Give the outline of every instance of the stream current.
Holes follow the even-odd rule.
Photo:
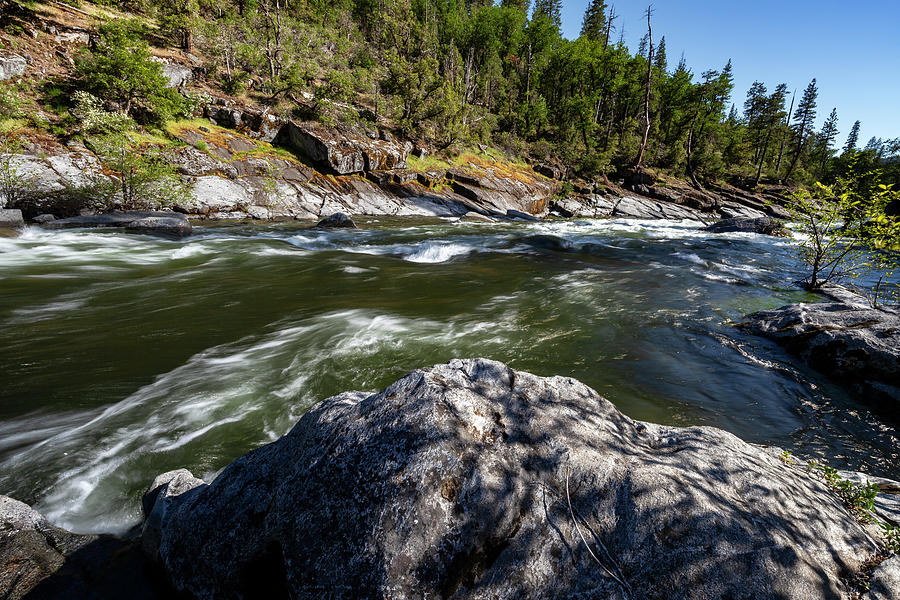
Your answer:
[[[194,235],[179,241],[96,230],[45,231],[29,227],[19,238],[0,238],[0,492],[32,504],[56,523],[77,532],[123,532],[140,520],[140,494],[157,474],[181,466],[208,480],[235,458],[286,433],[310,405],[345,390],[377,391],[411,370],[461,357],[488,357],[539,375],[569,375],[587,383],[632,418],[674,425],[708,425],[723,428],[750,442],[781,446],[800,456],[824,459],[833,465],[900,479],[900,435],[897,424],[884,419],[771,342],[744,335],[730,325],[748,313],[817,298],[792,285],[803,273],[789,241],[750,233],[708,234],[694,221],[599,220],[493,224],[381,219],[366,220],[361,230],[319,231],[297,223],[196,226]]]

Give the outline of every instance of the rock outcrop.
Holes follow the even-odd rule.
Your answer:
[[[783,237],[790,235],[782,222],[770,217],[763,216],[754,218],[738,217],[727,218],[706,227],[706,231],[713,233],[738,232],[753,233]]]
[[[828,301],[820,303],[788,305],[775,310],[758,312],[747,316],[747,321],[738,325],[746,332],[775,340],[793,354],[800,356],[812,367],[855,390],[866,401],[895,411],[900,401],[900,312],[886,308],[873,308],[861,297],[839,286],[827,285],[822,291]]]
[[[610,216],[622,218],[667,219],[678,219],[703,220],[702,216],[698,210],[666,202],[661,202],[630,196],[626,196],[615,203]]]
[[[273,140],[274,144],[289,148],[315,165],[328,171],[343,175],[368,171],[379,171],[405,168],[411,145],[404,145],[389,141],[354,135],[334,130],[325,130],[318,127],[298,125],[288,121],[281,129]]]
[[[665,427],[631,420],[585,385],[566,377],[541,378],[486,359],[459,360],[410,373],[376,395],[351,391],[323,401],[304,415],[289,434],[236,460],[207,486],[182,475],[188,489],[179,495],[163,492],[159,483],[147,502],[151,516],[163,500],[157,546],[152,547],[176,587],[202,598],[423,598],[459,598],[782,599],[837,598],[846,591],[844,584],[878,548],[868,532],[817,479],[783,464],[774,454],[717,429]]]
[[[44,223],[43,227],[51,229],[113,227],[124,228],[130,232],[155,234],[179,238],[191,235],[192,227],[188,220],[183,214],[167,211],[116,211],[97,215],[87,215],[54,220]]]
[[[28,61],[24,57],[17,55],[13,55],[5,57],[0,57],[0,80],[6,80],[18,77],[24,74],[28,66]]]

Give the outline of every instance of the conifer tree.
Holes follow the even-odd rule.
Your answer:
[[[561,27],[561,14],[562,0],[535,0],[534,9],[532,17],[533,20],[544,15],[546,17],[556,26],[557,30]]]
[[[861,124],[859,120],[856,120],[851,129],[848,135],[847,140],[843,149],[843,153],[851,153],[857,151],[857,146],[860,126]]]
[[[607,31],[607,23],[606,4],[605,0],[591,0],[585,12],[581,31],[581,35],[593,41],[600,41],[605,38]]]
[[[824,174],[828,159],[832,156],[831,146],[835,139],[838,133],[837,122],[838,120],[836,108],[833,108],[829,116],[826,120],[818,136],[818,151],[820,155],[820,179]]]
[[[659,71],[662,76],[667,72],[667,64],[666,45],[665,36],[662,36],[659,42],[654,59],[654,65]]]
[[[789,179],[796,166],[797,162],[806,146],[806,139],[811,129],[816,116],[817,98],[818,92],[816,84],[816,79],[814,78],[807,87],[798,105],[794,118],[792,129],[794,133],[794,142],[795,146],[794,155],[785,177]]]

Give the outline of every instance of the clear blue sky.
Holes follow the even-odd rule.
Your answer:
[[[732,99],[740,112],[748,89],[755,79],[765,83],[770,92],[780,83],[787,83],[791,91],[796,88],[799,96],[812,78],[816,76],[819,91],[817,128],[821,125],[833,107],[837,107],[840,133],[836,143],[842,147],[854,120],[861,120],[860,146],[871,137],[900,138],[900,2],[883,0],[858,0],[854,2],[795,0],[760,0],[744,2],[701,0],[657,0],[652,2],[654,43],[664,34],[670,67],[674,68],[682,52],[696,79],[707,69],[720,69],[731,57],[734,66],[735,84]],[[634,52],[646,30],[645,13],[648,3],[631,0],[607,0],[620,16],[614,23],[617,28],[614,39],[618,39],[619,29],[624,25],[626,45]],[[563,0],[563,35],[571,40],[578,37],[587,0]]]

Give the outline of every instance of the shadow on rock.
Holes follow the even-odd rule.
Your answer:
[[[288,435],[235,461],[212,483],[169,494],[163,476],[152,493],[167,505],[158,511],[156,552],[175,586],[202,598],[251,598],[263,590],[272,598],[538,598],[559,597],[635,599],[724,598],[840,598],[843,581],[878,549],[868,533],[820,482],[783,463],[771,452],[713,428],[674,428],[633,421],[592,390],[572,378],[542,378],[478,358],[414,371],[375,396],[353,391],[325,400],[307,413]]]

